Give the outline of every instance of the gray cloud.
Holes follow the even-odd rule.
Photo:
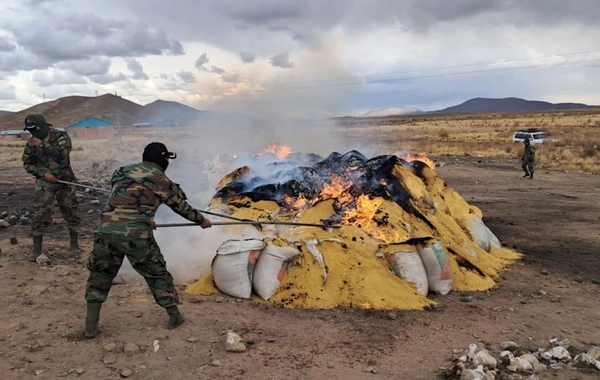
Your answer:
[[[199,57],[195,62],[195,67],[199,70],[205,70],[204,65],[208,63],[210,61],[208,57],[206,52],[199,56]]]
[[[35,71],[32,76],[32,80],[41,87],[45,87],[57,85],[74,84],[86,84],[87,80],[82,76],[69,71],[53,69],[42,71]]]
[[[143,67],[139,61],[134,59],[127,59],[126,62],[128,70],[133,74],[131,79],[140,80],[145,80],[149,79],[148,75],[145,73]]]
[[[0,100],[11,100],[16,98],[16,90],[14,85],[6,84],[0,84]]]
[[[233,74],[223,73],[225,74],[221,75],[221,79],[225,82],[229,83],[236,84],[241,82],[241,78],[239,74],[235,74],[234,72]]]
[[[217,67],[213,65],[209,71],[209,72],[214,73],[220,75],[225,74],[226,72],[224,69]]]
[[[108,73],[111,65],[111,60],[106,57],[96,57],[92,58],[76,60],[61,62],[56,65],[57,68],[62,69],[69,70],[76,74],[84,76],[103,74]]]
[[[284,53],[276,54],[270,58],[270,64],[275,67],[278,67],[286,69],[294,67],[294,65],[289,59],[289,54],[290,53],[286,52]]]
[[[192,72],[186,71],[180,71],[177,75],[181,81],[182,81],[187,84],[196,82],[195,81],[195,76]]]
[[[240,59],[245,63],[250,63],[254,62],[256,58],[255,57],[252,53],[246,52],[241,52],[239,55]]]
[[[108,84],[121,81],[128,79],[128,77],[123,73],[120,72],[115,74],[111,73],[101,74],[96,74],[88,76],[89,79],[93,82],[99,84]]]
[[[168,36],[163,29],[153,27],[138,21],[128,21],[88,14],[69,11],[62,13],[46,8],[43,17],[38,17],[34,12],[5,23],[5,28],[12,34],[17,45],[22,49],[50,62],[85,59],[95,56],[122,57],[135,57],[166,54],[175,55],[183,54],[184,50],[180,41]],[[35,28],[30,27],[35,24]]]
[[[4,52],[2,53],[14,51],[16,49],[16,45],[8,41],[9,40],[5,37],[0,36],[0,52]]]

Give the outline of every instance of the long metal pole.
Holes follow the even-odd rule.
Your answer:
[[[239,224],[275,224],[292,223],[290,222],[258,222],[247,219],[243,219],[230,216],[222,214],[201,210],[197,210],[201,213],[221,217],[227,219],[233,220],[244,223],[236,223]],[[58,183],[86,188],[93,190],[102,192],[106,193],[110,193],[110,190],[100,188],[82,184],[66,181],[61,180],[57,180]],[[164,227],[172,227],[189,225],[190,226],[194,226],[198,224],[193,223],[188,224],[178,225],[161,225]],[[316,225],[318,224],[311,225],[303,224],[301,225],[320,227],[325,227],[325,225]],[[220,225],[215,223],[211,223],[214,225]],[[332,227],[331,225],[326,227]],[[292,225],[297,225],[296,223]]]
[[[329,228],[340,228],[340,225],[331,225],[319,224],[305,223],[283,222],[273,222],[251,221],[245,221],[241,222],[216,222],[212,223],[213,226],[232,225],[245,225],[243,224],[252,225],[279,225],[302,226],[312,227]],[[196,223],[168,223],[166,224],[157,224],[156,227],[182,227],[201,226]]]

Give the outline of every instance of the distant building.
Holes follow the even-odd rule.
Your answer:
[[[71,125],[66,128],[70,135],[74,138],[97,138],[108,137],[112,135],[114,131],[114,124],[108,121],[100,119],[93,117],[92,117],[79,121]]]

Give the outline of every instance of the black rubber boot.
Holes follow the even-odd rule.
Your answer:
[[[168,325],[168,329],[174,329],[181,325],[185,320],[183,316],[179,311],[178,307],[177,306],[173,306],[166,309],[169,316]]]
[[[533,174],[532,172],[529,176],[529,179],[533,179]]]
[[[78,245],[78,233],[77,231],[73,229],[69,229],[70,241],[70,250],[71,256],[75,257],[79,257],[81,254],[81,250]]]
[[[37,235],[33,236],[33,249],[31,253],[29,255],[28,260],[31,262],[36,262],[37,257],[41,255],[42,251],[42,247],[43,237],[42,235]]]
[[[86,338],[93,338],[97,336],[98,325],[102,303],[87,303],[87,312],[84,330],[84,334]]]

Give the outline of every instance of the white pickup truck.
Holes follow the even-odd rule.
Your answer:
[[[548,135],[545,132],[537,130],[538,131],[519,131],[515,132],[512,139],[513,143],[519,142],[523,142],[525,139],[529,139],[531,144],[537,144],[545,142],[556,142],[556,139],[550,139]]]

